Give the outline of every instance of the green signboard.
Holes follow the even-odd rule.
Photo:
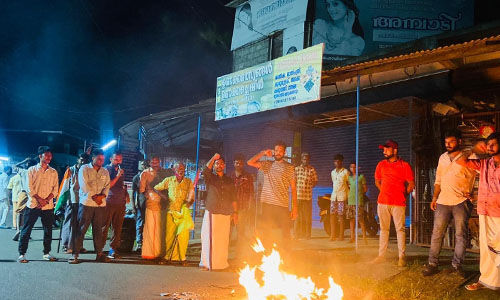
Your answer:
[[[320,95],[322,60],[324,45],[319,44],[259,65],[217,78],[216,103],[215,120],[220,120],[278,108],[319,100]]]

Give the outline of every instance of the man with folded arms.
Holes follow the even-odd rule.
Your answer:
[[[79,220],[78,232],[73,251],[73,256],[67,261],[71,264],[75,264],[79,263],[79,253],[83,246],[83,242],[88,228],[92,223],[92,231],[94,246],[96,253],[96,261],[101,262],[109,261],[103,251],[105,241],[102,229],[105,223],[106,213],[106,198],[109,191],[110,179],[109,172],[103,167],[104,161],[104,152],[100,149],[95,149],[92,154],[92,162],[81,167],[78,172],[78,180],[80,188],[79,193],[79,210],[78,212]]]

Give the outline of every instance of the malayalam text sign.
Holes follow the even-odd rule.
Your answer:
[[[352,57],[367,54],[402,43],[441,33],[469,27],[474,25],[474,0],[449,0],[445,1],[427,0],[315,0],[315,18],[312,37],[313,44],[320,43],[325,43],[325,60],[334,61],[342,60]]]
[[[220,120],[303,103],[320,99],[321,74],[322,68],[323,44],[319,44],[259,65],[217,78],[216,101],[216,107],[215,120]]]

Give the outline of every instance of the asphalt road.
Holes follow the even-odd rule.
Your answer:
[[[18,253],[17,249],[18,243],[11,240],[15,230],[7,229],[0,229],[0,299],[185,299],[191,298],[196,299],[242,299],[246,295],[238,284],[236,272],[211,272],[203,271],[198,268],[198,262],[196,257],[191,257],[191,265],[187,267],[164,265],[157,265],[145,262],[135,255],[127,256],[122,259],[107,263],[94,263],[95,254],[81,254],[82,263],[78,265],[71,265],[67,263],[69,255],[56,252],[57,240],[52,241],[52,254],[60,259],[57,263],[42,261],[42,240],[43,232],[41,228],[33,231],[27,255],[30,262],[26,264],[21,264],[17,262]],[[183,293],[190,293],[183,298],[177,298],[169,296],[160,296],[161,293]],[[92,241],[85,241],[84,248],[93,249]],[[58,237],[59,231],[54,229],[53,238]],[[41,226],[40,222],[35,226]],[[231,290],[235,290],[233,296]]]

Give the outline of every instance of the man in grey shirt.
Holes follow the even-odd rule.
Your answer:
[[[106,262],[109,260],[103,252],[105,240],[102,234],[102,229],[105,222],[105,216],[106,198],[109,191],[110,179],[109,172],[103,167],[104,161],[104,152],[100,149],[95,149],[92,154],[92,162],[81,167],[78,173],[78,180],[80,188],[79,193],[79,231],[75,242],[75,246],[73,250],[73,256],[67,261],[71,264],[76,264],[80,262],[78,258],[80,250],[83,246],[83,241],[88,228],[92,223],[92,232],[96,254],[96,261],[101,262]]]

